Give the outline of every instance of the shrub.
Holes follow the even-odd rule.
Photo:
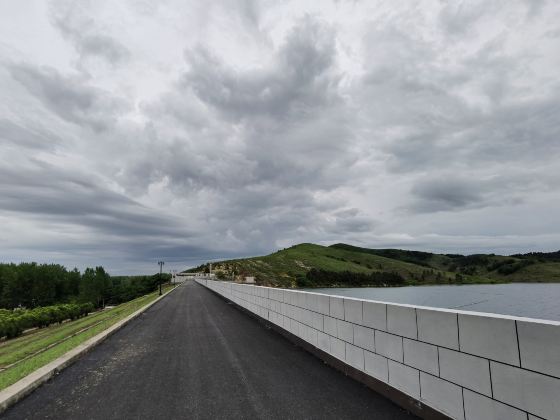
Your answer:
[[[25,309],[5,310],[0,310],[0,337],[14,338],[20,335],[24,330],[35,327],[39,328],[43,328],[55,323],[60,323],[66,320],[73,320],[85,316],[95,309],[93,304],[89,302],[81,304],[65,304],[42,307],[26,310]]]

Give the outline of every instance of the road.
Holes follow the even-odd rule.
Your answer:
[[[7,411],[2,417],[8,419],[290,419],[411,419],[415,418],[384,398],[327,365],[198,284],[187,282],[39,389]]]

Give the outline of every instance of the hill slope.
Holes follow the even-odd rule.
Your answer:
[[[308,284],[304,279],[312,269],[338,273],[347,272],[355,273],[359,276],[372,273],[383,274],[396,274],[404,279],[404,284],[415,285],[432,284],[517,282],[523,281],[560,282],[560,262],[546,254],[539,253],[539,259],[533,254],[518,255],[509,257],[490,254],[482,254],[466,256],[451,254],[441,254],[393,249],[374,249],[362,248],[344,244],[338,244],[327,247],[308,243],[304,243],[264,256],[224,261],[212,264],[214,270],[221,278],[230,278],[234,275],[239,276],[255,276],[258,284],[285,287],[295,287]],[[208,267],[204,265],[188,271],[197,271]],[[346,284],[328,284],[333,286]]]
[[[330,247],[355,252],[359,252],[386,257],[396,260],[412,263],[426,267],[462,274],[471,277],[471,281],[482,281],[486,279],[503,282],[560,282],[560,252],[518,254],[510,256],[503,256],[492,254],[475,254],[466,256],[455,254],[438,254],[423,252],[394,249],[374,249],[362,248],[344,244],[335,244]]]

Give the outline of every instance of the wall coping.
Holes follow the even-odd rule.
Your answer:
[[[349,300],[369,302],[418,309],[457,314],[495,318],[548,325],[556,326],[560,326],[560,321],[548,320],[544,319],[524,317],[493,313],[461,310],[457,309],[434,307],[418,305],[399,303],[394,302],[352,297],[333,294],[314,292],[306,290],[282,288],[264,286],[260,286],[252,284],[248,284],[236,283],[228,281],[218,280],[209,280],[216,282],[241,286],[259,287],[269,289],[301,293],[305,293],[324,296],[341,298]]]

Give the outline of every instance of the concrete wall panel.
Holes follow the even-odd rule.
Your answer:
[[[421,401],[425,404],[455,419],[468,420],[517,420],[560,420],[560,323],[488,314],[482,314],[344,298],[295,290],[270,288],[201,279],[198,282],[258,316],[265,319],[347,364]]]
[[[526,420],[528,415],[524,412],[484,396],[465,389],[464,394],[465,414],[466,420],[479,420],[483,419],[490,420]]]
[[[410,307],[391,305],[387,305],[387,331],[407,338],[417,339],[417,326],[415,309]]]
[[[560,378],[560,325],[535,324],[531,322],[517,321],[517,325],[519,341],[521,361],[521,367],[540,372]]]
[[[420,398],[420,388],[419,371],[415,369],[393,361],[388,359],[389,379],[389,383],[398,389],[415,398]]]
[[[419,340],[445,347],[457,350],[459,349],[459,345],[458,322],[456,313],[452,313],[436,311],[421,309],[417,309],[418,335]]]
[[[484,357],[489,359],[519,366],[519,355],[515,322],[510,319],[495,318],[486,316],[459,314],[459,329],[460,351],[473,354]]]
[[[403,361],[403,338],[399,336],[390,334],[380,331],[375,330],[375,347],[376,353],[391,359],[401,362]]]
[[[435,407],[444,413],[455,419],[464,420],[463,399],[463,393],[461,387],[426,373],[420,371],[421,397],[422,401],[428,402],[431,406]]]

